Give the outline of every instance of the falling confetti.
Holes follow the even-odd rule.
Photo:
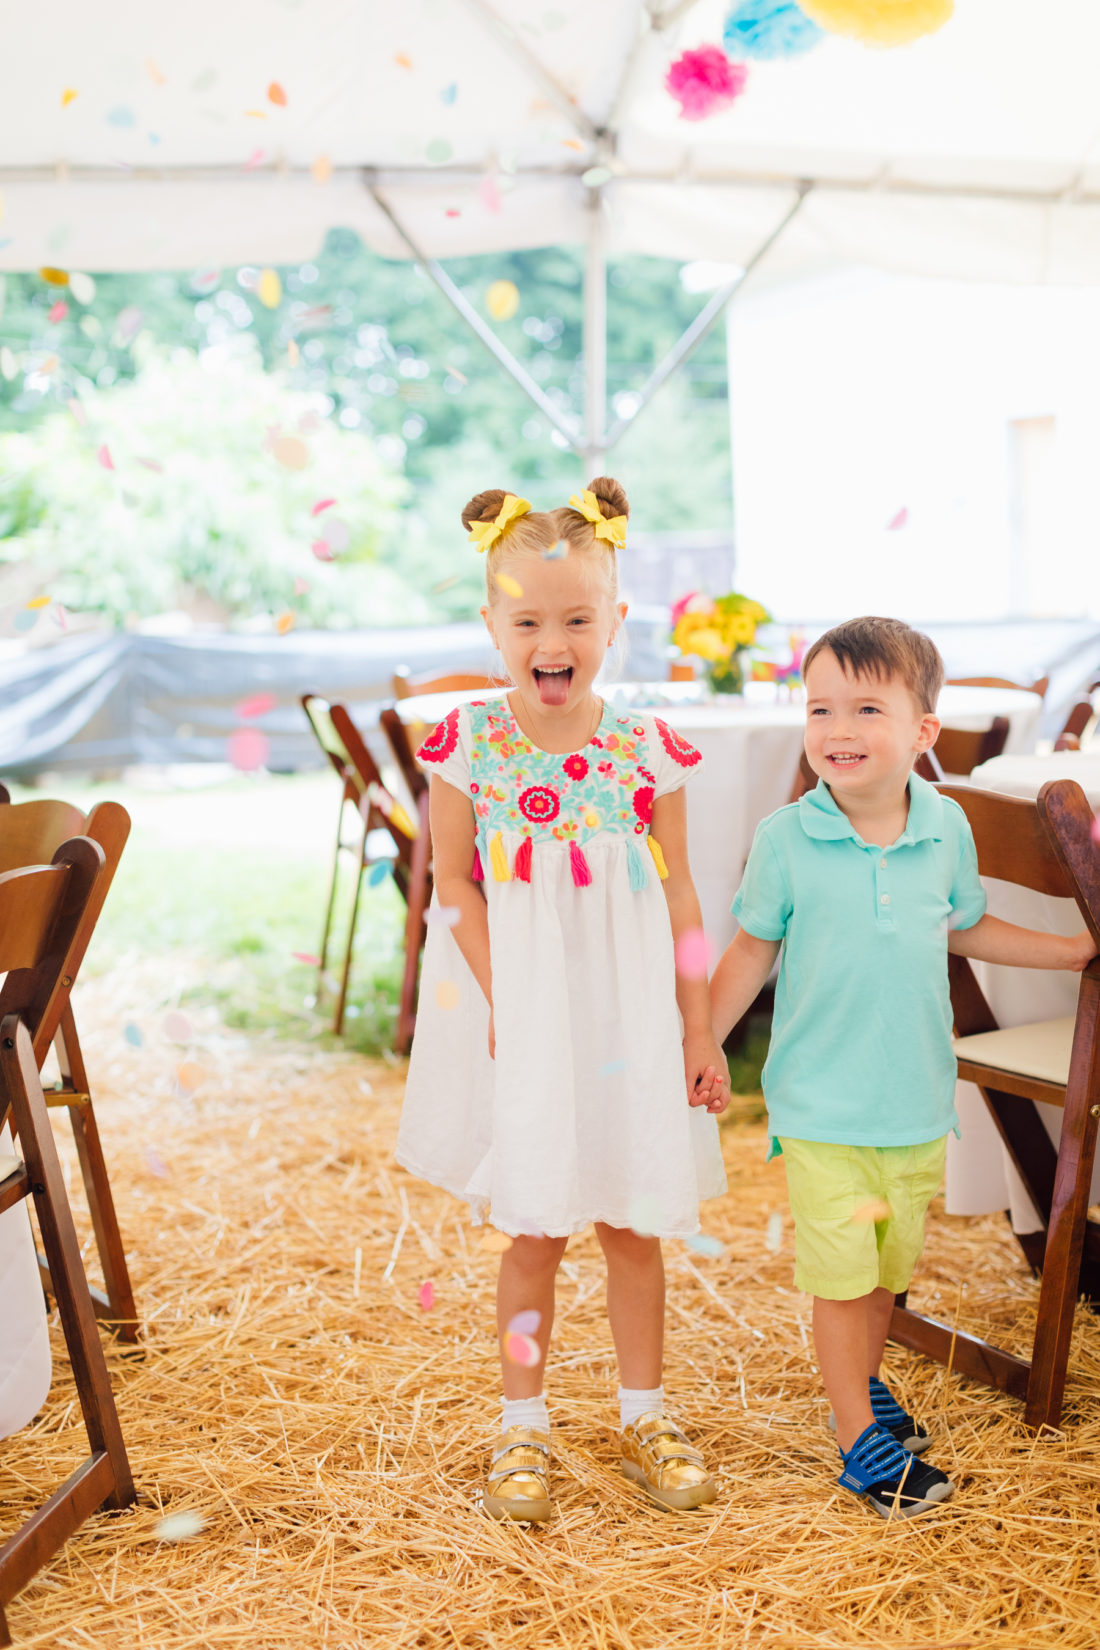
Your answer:
[[[567,541],[559,538],[554,544],[541,552],[542,558],[548,561],[562,559],[568,554],[569,547]]]
[[[72,272],[69,279],[69,289],[74,299],[82,305],[87,306],[93,302],[96,294],[96,285],[94,279],[88,274],[81,272]]]
[[[418,1292],[418,1302],[421,1309],[425,1311],[431,1310],[435,1303],[434,1283],[430,1280],[426,1280],[421,1285]]]
[[[147,456],[142,456],[137,458],[137,463],[147,470],[157,474],[163,474],[164,466],[158,461]]]
[[[437,983],[435,996],[438,1007],[442,1010],[449,1011],[457,1007],[460,999],[460,991],[458,986],[454,981],[445,980]]]
[[[56,324],[65,319],[69,313],[69,307],[63,299],[59,299],[53,304],[48,312],[47,317],[48,322]]]
[[[425,157],[430,165],[442,165],[453,157],[453,145],[445,138],[437,137],[429,141],[426,147]]]
[[[312,542],[311,551],[315,558],[323,562],[330,562],[335,558],[332,549],[326,540],[319,539]]]
[[[117,317],[116,330],[119,341],[124,344],[128,343],[135,337],[141,326],[143,318],[143,312],[136,306],[131,305],[123,308]]]
[[[407,54],[403,52],[395,53],[394,62],[398,65],[410,71],[413,67],[412,61]]]
[[[541,1360],[541,1352],[536,1341],[530,1335],[509,1333],[505,1336],[504,1348],[505,1356],[512,1362],[526,1368],[535,1368]]]
[[[254,169],[263,163],[265,156],[265,151],[261,148],[255,148],[244,163],[244,169],[249,170]]]
[[[178,1069],[175,1080],[177,1091],[183,1095],[189,1095],[197,1090],[206,1080],[206,1073],[202,1067],[193,1062],[184,1062]]]
[[[164,85],[166,82],[166,78],[160,70],[154,60],[148,57],[145,61],[145,68],[150,77],[156,85]]]
[[[309,450],[305,442],[295,436],[277,436],[271,444],[271,450],[277,462],[287,469],[296,470],[303,470],[309,462]]]
[[[99,448],[96,455],[98,463],[105,469],[109,471],[114,471],[115,467],[108,444],[104,443]]]
[[[177,1010],[172,1010],[165,1015],[161,1024],[162,1032],[167,1039],[178,1044],[185,1044],[191,1041],[193,1034],[193,1028],[192,1023],[186,1015]]]
[[[855,1210],[850,1218],[853,1223],[864,1224],[872,1224],[890,1219],[892,1215],[892,1209],[888,1202],[880,1198],[870,1200]]]
[[[493,320],[504,321],[510,319],[516,314],[520,304],[520,293],[514,282],[504,279],[491,282],[486,294],[486,307]]]
[[[37,622],[38,615],[32,611],[23,610],[17,614],[12,622],[16,632],[26,632],[32,629]]]
[[[295,960],[309,967],[320,967],[320,959],[316,956],[312,954],[298,951],[294,951],[290,954]]]
[[[286,108],[288,101],[287,95],[280,83],[272,81],[267,88],[267,99],[274,105]]]
[[[300,354],[299,347],[295,340],[291,339],[288,343],[287,353],[289,365],[294,369],[299,364]]]
[[[499,573],[494,576],[498,587],[506,594],[517,599],[523,597],[523,588],[516,579],[507,574]]]
[[[109,111],[106,117],[107,123],[117,128],[126,129],[134,127],[136,123],[136,118],[134,112],[129,106],[119,105]]]
[[[720,1240],[710,1235],[702,1233],[689,1234],[684,1240],[685,1246],[698,1253],[711,1258],[717,1258],[723,1254],[725,1247]]]
[[[778,1253],[782,1247],[783,1239],[783,1216],[781,1211],[774,1211],[769,1215],[765,1235],[765,1244],[770,1253]]]
[[[69,400],[67,404],[68,408],[76,423],[82,427],[86,427],[87,423],[87,414],[82,402],[74,397]]]
[[[537,1332],[542,1320],[539,1312],[534,1309],[528,1309],[520,1312],[513,1317],[507,1326],[507,1334],[512,1335],[533,1335]]]
[[[61,107],[65,108],[75,100],[79,94],[78,90],[73,88],[66,88],[62,91],[61,98]]]
[[[270,748],[269,739],[261,730],[254,728],[240,728],[231,733],[226,742],[226,758],[235,769],[242,772],[252,772],[264,767],[268,759]]]
[[[691,980],[703,980],[707,978],[711,957],[711,945],[702,928],[690,928],[680,935],[675,944],[675,959],[677,971],[683,978]]]
[[[346,549],[350,541],[350,530],[347,523],[339,518],[330,518],[324,527],[322,535],[330,550],[335,553],[339,553]]]
[[[377,861],[371,865],[367,873],[368,887],[377,888],[392,875],[392,861],[386,859]]]
[[[276,707],[278,701],[276,696],[269,692],[261,692],[248,697],[239,702],[235,708],[235,713],[241,720],[248,720],[261,717],[267,714]]]
[[[196,1513],[185,1511],[169,1515],[159,1521],[154,1527],[154,1535],[162,1541],[173,1542],[184,1540],[199,1534],[205,1526],[205,1519]]]
[[[39,269],[40,278],[49,285],[66,286],[69,281],[68,272],[51,266],[44,266]]]
[[[908,507],[901,507],[886,525],[886,531],[896,531],[902,529],[907,525],[909,517],[909,512]]]
[[[262,304],[269,309],[277,309],[282,299],[282,285],[281,280],[276,270],[270,267],[265,269],[261,272],[256,288],[257,296]]]
[[[1100,812],[1093,817],[1091,829],[1091,836],[1094,843],[1100,844]]]
[[[513,1239],[506,1234],[490,1227],[483,1233],[480,1239],[480,1248],[489,1253],[505,1253],[512,1245]]]
[[[27,601],[26,607],[31,610],[37,610],[48,606],[51,599],[49,595],[41,595]]]
[[[256,109],[246,109],[244,112],[246,117],[255,119],[266,120],[267,114],[266,110]]]
[[[581,180],[584,185],[591,188],[597,188],[608,182],[612,175],[610,168],[598,166],[587,169],[581,176]]]
[[[0,373],[6,381],[11,381],[16,376],[18,369],[18,364],[14,353],[9,346],[5,345],[0,348]],[[70,403],[70,407],[74,404]]]
[[[565,138],[561,140],[563,146],[579,152],[583,150],[585,146],[583,142],[576,138]]]
[[[425,913],[425,923],[429,926],[452,928],[461,920],[461,912],[458,907],[433,905]]]
[[[308,581],[300,577],[295,579],[292,589],[295,596],[300,596],[306,594],[310,587]]]
[[[126,1025],[123,1033],[125,1041],[131,1046],[137,1048],[142,1048],[144,1039],[140,1027],[136,1024],[131,1022]]]
[[[59,365],[59,359],[57,355],[51,355],[42,362],[38,369],[39,373],[43,375],[49,375],[53,373]]]
[[[327,510],[335,506],[338,501],[334,498],[324,498],[317,501],[312,507],[310,516],[317,517]]]
[[[601,1077],[605,1077],[617,1075],[625,1071],[627,1063],[624,1058],[617,1058],[608,1061],[599,1067],[597,1075]]]
[[[203,295],[212,293],[219,285],[221,281],[221,271],[217,269],[199,269],[191,276],[190,285],[193,292]]]
[[[661,1223],[662,1215],[661,1205],[656,1197],[648,1193],[632,1199],[627,1214],[629,1225],[636,1234],[642,1236],[653,1236]]]
[[[315,160],[310,168],[313,179],[320,184],[328,183],[332,175],[333,169],[331,160],[323,154]]]
[[[487,174],[482,180],[479,189],[479,199],[482,205],[488,212],[496,214],[500,212],[502,208],[501,196],[495,179],[491,174]]]
[[[453,105],[456,99],[458,88],[456,83],[451,83],[440,90],[439,96],[442,103],[447,106]]]
[[[456,219],[461,216],[460,210],[454,207],[445,209],[445,216],[449,218]]]
[[[153,1147],[146,1145],[143,1149],[143,1153],[147,1165],[151,1172],[159,1178],[169,1178],[170,1171],[165,1161]]]

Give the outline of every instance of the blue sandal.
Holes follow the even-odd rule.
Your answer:
[[[884,1382],[874,1376],[869,1379],[870,1404],[875,1425],[893,1436],[903,1449],[912,1454],[921,1454],[931,1441],[931,1436],[922,1424],[902,1408]],[[836,1431],[835,1415],[830,1413],[828,1420],[830,1430]]]
[[[881,1516],[908,1518],[930,1511],[950,1498],[955,1486],[944,1473],[906,1452],[893,1436],[875,1423],[862,1432],[848,1453],[841,1452],[845,1467],[837,1483],[868,1501]]]

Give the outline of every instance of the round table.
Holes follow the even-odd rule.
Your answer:
[[[744,697],[704,695],[699,683],[603,683],[596,687],[613,706],[656,713],[699,748],[704,765],[687,787],[689,856],[706,932],[719,954],[732,938],[737,926],[730,910],[759,821],[789,801],[797,774],[805,724],[805,701],[765,683],[749,683]],[[945,686],[938,710],[944,726],[962,729],[987,728],[995,716],[1007,717],[1010,727],[1006,749],[1021,752],[1034,748],[1041,705],[1038,695],[1018,690]],[[430,728],[456,705],[491,694],[452,693],[409,697],[396,705],[403,722]]]
[[[956,1099],[962,1138],[948,1141],[945,1208],[949,1214],[974,1215],[1009,1209],[1015,1231],[1024,1234],[1043,1230],[1043,1224],[1005,1150],[979,1091],[972,1083],[958,1083]],[[1072,973],[978,964],[974,971],[999,1025],[1006,1028],[1030,1022],[1072,1016],[1076,1007],[1079,977]],[[1082,786],[1094,811],[1100,811],[1100,751],[1089,750],[1026,756],[1006,754],[975,768],[968,781],[974,787],[1032,799],[1047,780],[1072,779]],[[1084,926],[1075,901],[1050,897],[993,879],[987,883],[988,911],[1007,921],[1049,932],[1070,934]],[[1038,1103],[1036,1108],[1054,1145],[1059,1143],[1063,1112],[1057,1107]],[[1100,1202],[1100,1160],[1093,1175],[1090,1203]]]

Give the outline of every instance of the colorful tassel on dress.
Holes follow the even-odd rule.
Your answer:
[[[484,871],[478,844],[475,838],[475,844],[472,868],[471,873],[471,877],[474,882],[480,882],[484,881]]]
[[[506,851],[503,844],[502,833],[498,830],[491,840],[489,850],[494,879],[499,882],[506,882],[511,880],[511,872],[509,868]]]
[[[532,840],[529,836],[525,836],[516,854],[513,866],[513,875],[515,879],[527,883],[531,883],[532,852],[533,854]]]
[[[574,841],[570,841],[570,856],[572,876],[574,884],[579,887],[591,885],[592,881],[592,875],[585,856],[578,844]]]
[[[633,841],[628,839],[627,846],[627,854],[629,881],[631,892],[640,892],[646,889],[649,880],[644,861],[641,854]]]
[[[659,878],[663,881],[667,879],[669,874],[660,845],[651,834],[647,839],[650,852],[653,858]]]

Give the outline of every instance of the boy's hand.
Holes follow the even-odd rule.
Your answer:
[[[1060,965],[1065,969],[1076,972],[1082,972],[1098,953],[1090,932],[1086,929],[1064,939],[1065,955],[1066,960]]]
[[[686,1089],[689,1106],[702,1107],[712,1113],[719,1113],[729,1105],[730,1093],[728,1070],[721,1049],[712,1036],[684,1039],[684,1053]]]

